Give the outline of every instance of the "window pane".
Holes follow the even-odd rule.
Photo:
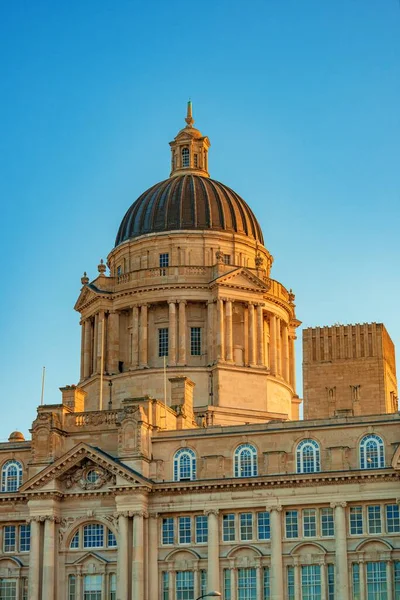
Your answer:
[[[194,356],[200,356],[201,354],[201,328],[199,327],[191,327],[191,355]]]
[[[400,600],[400,561],[395,561],[394,564],[394,585],[395,595],[394,600]]]
[[[4,552],[15,552],[16,550],[16,526],[5,526],[4,529]]]
[[[196,539],[196,543],[208,543],[208,520],[206,515],[200,515],[195,517]]]
[[[321,600],[321,580],[320,565],[310,565],[308,566],[301,566],[301,578],[302,600]]]
[[[287,580],[288,596],[288,600],[295,600],[295,590],[294,571],[294,567],[288,567],[287,572]]]
[[[169,356],[168,355],[168,328],[161,328],[158,330],[159,334],[159,357]]]
[[[201,586],[200,587],[201,591],[201,595],[207,594],[205,593],[209,590],[207,590],[207,571],[205,570],[201,570],[200,573],[200,582]]]
[[[304,537],[316,537],[316,509],[304,509],[303,512],[303,529]]]
[[[162,571],[162,600],[169,600],[169,573],[164,571],[163,573]]]
[[[159,255],[159,265],[161,268],[168,267],[169,265],[169,254],[167,253],[163,253]]]
[[[240,513],[240,539],[243,541],[253,540],[253,517],[252,513]]]
[[[258,472],[257,459],[257,452],[255,448],[250,444],[243,444],[235,450],[235,458],[234,462],[235,464],[234,473],[235,477],[247,477],[256,476]]]
[[[74,535],[72,539],[71,538],[70,547],[71,549],[75,549],[79,548],[79,529]]]
[[[116,538],[114,534],[111,530],[108,530],[108,536],[107,534],[108,542],[107,540],[108,547],[115,547],[117,546],[117,542]]]
[[[101,600],[102,590],[102,575],[84,575],[84,600]]]
[[[332,508],[324,508],[320,510],[321,524],[321,535],[325,537],[334,536],[334,514]]]
[[[6,579],[0,579],[0,600],[17,600],[16,591],[16,580]]]
[[[270,539],[270,514],[267,512],[257,512],[258,534],[258,539],[263,540]]]
[[[370,434],[362,439],[360,445],[360,469],[372,469],[383,468],[385,463],[384,458],[384,448],[382,439],[378,436],[374,434]]]
[[[263,588],[264,600],[270,600],[270,571],[268,567],[265,567],[263,571],[264,572],[263,581]]]
[[[367,506],[368,522],[368,530],[370,534],[378,534],[382,532],[381,509],[380,505],[373,506]]]
[[[109,600],[116,600],[117,579],[115,573],[111,573],[109,577]]]
[[[398,504],[394,504],[392,505],[386,505],[386,525],[388,533],[400,533],[400,508]]]
[[[229,569],[224,569],[224,600],[232,600],[231,591],[231,570]]]
[[[360,600],[360,573],[359,564],[355,563],[354,563],[352,568],[353,582],[353,600]]]
[[[363,532],[363,525],[362,506],[354,506],[350,508],[350,533],[353,535],[361,535]]]
[[[330,563],[327,567],[328,581],[328,600],[335,600],[335,592],[334,569],[334,565]]]
[[[369,562],[366,564],[367,568],[367,600],[387,600],[386,562]]]
[[[234,541],[235,539],[235,515],[233,514],[226,514],[224,515],[223,516],[223,541]]]
[[[285,515],[286,531],[286,538],[298,538],[298,510],[293,510],[291,511],[286,511]]]
[[[238,600],[256,600],[256,568],[238,568]]]
[[[194,600],[194,575],[192,571],[178,571],[176,574],[176,600]]]
[[[174,543],[174,519],[170,517],[171,518],[164,518],[162,522],[162,543],[166,545],[170,545]]]
[[[76,576],[74,575],[69,575],[68,580],[68,600],[76,600]]]
[[[179,517],[178,521],[179,525],[179,543],[182,544],[190,544],[191,542],[191,517]]]
[[[30,525],[28,524],[26,525],[20,525],[19,546],[20,552],[26,552],[30,551]]]
[[[84,548],[88,548],[103,547],[104,545],[104,526],[99,524],[92,524],[84,526],[83,531],[83,544]]]

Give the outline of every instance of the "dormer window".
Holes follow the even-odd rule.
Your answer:
[[[189,149],[187,148],[183,148],[182,151],[182,167],[189,167],[190,165],[190,156]]]

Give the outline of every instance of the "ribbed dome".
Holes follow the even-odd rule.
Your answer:
[[[130,207],[122,220],[117,236],[115,245],[117,246],[126,240],[145,234],[175,230],[211,230],[231,232],[246,235],[263,244],[263,236],[260,226],[253,213],[245,201],[232,190],[223,184],[210,178],[192,174],[175,176],[156,184],[142,194]]]

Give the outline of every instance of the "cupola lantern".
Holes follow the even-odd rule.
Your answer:
[[[177,135],[174,140],[170,142],[171,150],[171,176],[183,175],[191,173],[205,177],[209,177],[208,168],[208,150],[210,146],[210,142],[207,136],[203,136],[199,130],[193,127],[194,121],[192,111],[192,103],[189,99],[187,106],[187,114],[185,120],[187,124]]]

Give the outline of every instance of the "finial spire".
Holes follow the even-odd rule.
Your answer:
[[[187,104],[187,115],[185,119],[185,120],[189,127],[192,127],[194,123],[194,120],[192,116],[192,102],[190,98]]]

